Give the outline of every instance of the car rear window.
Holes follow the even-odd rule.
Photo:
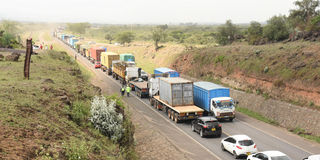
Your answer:
[[[271,157],[271,160],[292,160],[286,156],[278,156],[276,157]]]
[[[239,141],[239,144],[242,146],[250,146],[254,144],[255,143],[251,140],[241,140],[243,141]]]
[[[218,125],[218,122],[216,121],[208,121],[204,123],[209,126],[214,126]]]

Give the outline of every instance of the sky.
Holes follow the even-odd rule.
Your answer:
[[[84,22],[97,23],[120,24],[150,24],[174,24],[191,22],[194,23],[225,23],[226,20],[231,19],[233,23],[249,23],[252,21],[265,22],[270,18],[275,15],[283,14],[288,15],[290,9],[294,9],[294,0],[1,0],[0,9],[0,19],[23,21],[48,22]]]

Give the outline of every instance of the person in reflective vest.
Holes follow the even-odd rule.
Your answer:
[[[124,96],[125,91],[125,87],[123,85],[120,90],[122,96]]]
[[[126,88],[127,96],[128,98],[131,90],[131,86],[130,88],[128,84]]]

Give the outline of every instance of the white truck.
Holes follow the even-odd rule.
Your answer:
[[[235,105],[234,101],[230,96],[230,89],[210,82],[194,82],[194,103],[199,107],[205,110],[204,115],[212,115],[216,117],[218,120],[225,119],[232,121],[235,117]]]

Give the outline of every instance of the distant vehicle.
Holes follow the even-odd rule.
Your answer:
[[[247,156],[257,152],[257,147],[255,143],[253,142],[251,138],[246,135],[233,135],[222,140],[221,143],[221,148],[223,151],[227,151],[233,154],[236,159],[241,156]],[[276,160],[282,160],[280,159],[273,159]]]
[[[316,155],[312,155],[308,157],[303,159],[304,160],[320,160],[320,154]]]
[[[192,131],[197,132],[199,133],[201,137],[203,137],[213,135],[217,137],[221,137],[222,131],[221,125],[216,118],[211,116],[206,116],[208,117],[201,117],[194,120],[193,120],[191,125]]]
[[[263,151],[265,152],[261,152],[254,154],[253,154],[247,157],[247,160],[291,160],[287,155],[279,151]]]
[[[37,45],[33,45],[33,50],[37,50],[41,48]]]
[[[141,98],[147,98],[149,97],[148,82],[144,80],[141,78],[136,78],[134,79],[130,81],[129,80],[129,85],[132,89],[132,91],[135,91],[137,96]]]

